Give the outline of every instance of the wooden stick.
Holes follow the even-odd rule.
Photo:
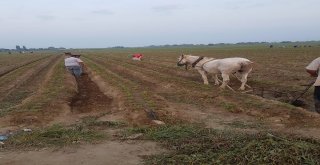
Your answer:
[[[226,85],[231,91],[235,92],[235,90],[233,90],[227,83]],[[218,77],[218,81],[221,83],[224,83],[219,79]]]
[[[238,78],[235,74],[231,74],[235,77],[241,82],[240,78]],[[245,85],[246,87],[251,88],[252,88],[252,87],[246,84]]]

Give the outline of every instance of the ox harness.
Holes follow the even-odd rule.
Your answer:
[[[192,63],[192,67],[194,68],[198,62],[199,62],[205,57],[201,56],[196,60],[196,61]]]
[[[192,62],[192,66],[193,68],[197,66],[196,65],[202,60],[205,58],[202,56],[200,57],[193,63]],[[201,64],[203,65],[199,66],[196,67],[199,67],[202,69],[203,69],[203,66],[207,63],[212,61],[216,59],[214,58],[212,58],[208,60]]]

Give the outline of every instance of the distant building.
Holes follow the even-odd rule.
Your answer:
[[[16,45],[16,50],[20,51],[21,49],[22,48],[18,45]]]

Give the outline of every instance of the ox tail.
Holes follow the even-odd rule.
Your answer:
[[[251,72],[253,67],[254,62],[247,60],[249,61],[244,61],[240,63],[240,67],[241,66],[239,70],[237,71],[241,73],[244,72]]]

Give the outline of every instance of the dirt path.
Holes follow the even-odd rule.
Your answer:
[[[109,141],[104,143],[96,145],[85,145],[75,148],[70,147],[61,149],[55,151],[51,149],[38,151],[18,152],[10,152],[0,153],[0,164],[3,165],[55,165],[57,164],[62,165],[78,164],[76,165],[104,165],[108,164],[113,165],[132,165],[141,164],[142,159],[141,156],[147,155],[158,154],[165,151],[152,142],[143,142],[141,141],[127,142]]]
[[[126,65],[106,64],[95,58],[94,63],[98,64],[102,67],[104,72],[111,72],[118,75],[119,79],[125,81],[117,81],[117,83],[128,85],[128,91],[133,92],[131,96],[133,100],[141,106],[138,113],[135,111],[127,111],[121,116],[129,116],[136,122],[147,116],[143,109],[162,110],[164,115],[172,117],[174,119],[181,119],[194,123],[203,122],[207,127],[222,130],[232,130],[241,132],[256,133],[262,131],[276,131],[290,133],[295,133],[300,135],[307,134],[312,137],[320,137],[318,133],[320,129],[312,128],[308,129],[302,128],[292,128],[288,129],[284,124],[282,120],[289,120],[284,118],[267,117],[263,120],[258,117],[266,115],[257,110],[252,111],[260,114],[254,115],[245,112],[240,113],[228,111],[230,105],[233,105],[231,99],[229,104],[221,104],[215,101],[219,96],[206,90],[213,89],[204,87],[199,83],[187,79],[174,71],[168,72],[164,69],[158,69],[148,68],[144,70],[143,66],[134,63]],[[141,156],[144,155],[156,154],[164,151],[154,143],[142,141],[130,141],[120,142],[112,140],[107,140],[102,143],[93,145],[86,144],[75,148],[71,147],[64,148],[57,150],[47,149],[38,151],[20,152],[15,151],[11,152],[4,152],[0,153],[0,164],[71,164],[141,164]],[[67,111],[54,120],[55,123],[72,124],[79,121],[86,116],[94,116],[99,115],[98,120],[115,121],[124,121],[121,119],[126,119],[128,123],[128,118],[123,118],[119,119],[119,114],[120,110],[114,107],[115,101],[120,100],[107,92],[111,88],[118,88],[115,84],[103,87],[104,84],[96,81],[106,81],[106,85],[111,80],[101,78],[97,75],[94,75],[90,72],[77,79],[78,93],[72,98]],[[153,101],[152,105],[143,99]],[[148,118],[158,119],[152,116]],[[218,101],[223,101],[223,97]],[[311,135],[310,132],[316,132]],[[126,94],[122,91],[122,95]]]

